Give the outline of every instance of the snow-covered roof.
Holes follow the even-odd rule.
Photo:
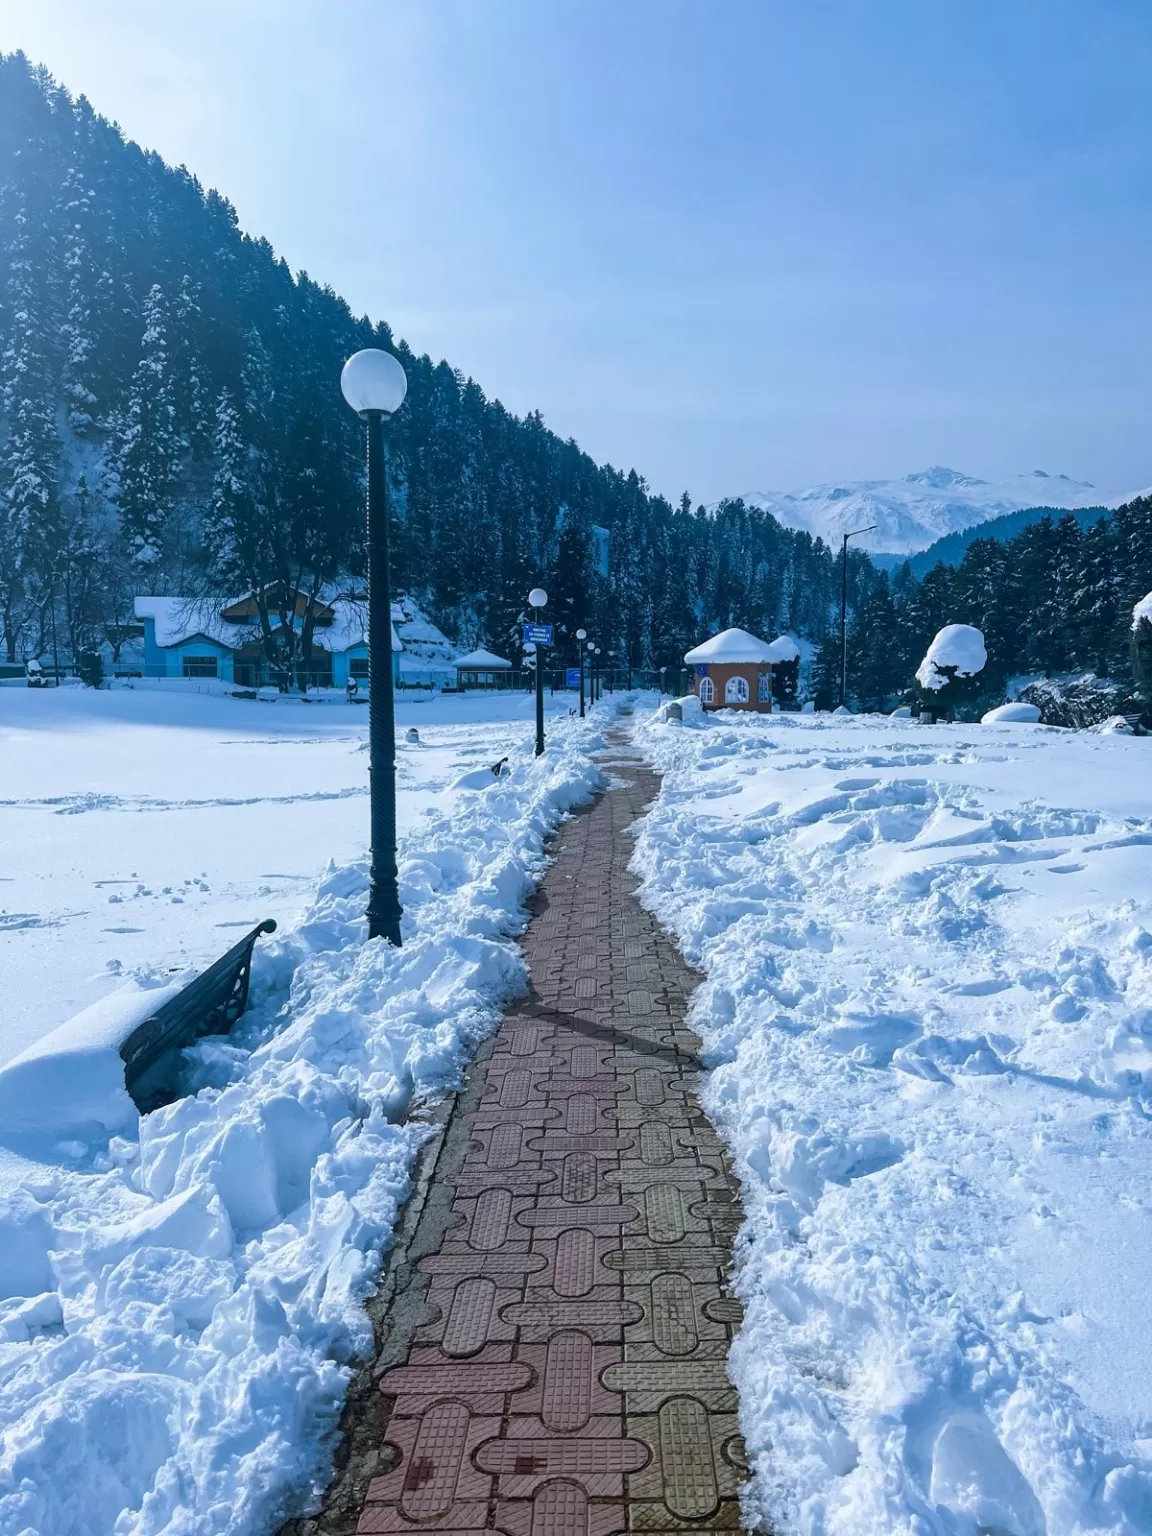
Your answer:
[[[799,646],[793,638],[786,634],[782,634],[768,646],[772,661],[782,663],[796,661],[801,654]]]
[[[332,599],[333,620],[331,625],[315,628],[313,632],[313,646],[333,653],[368,644],[367,627],[367,604],[359,601],[345,598]],[[397,605],[392,604],[391,645],[392,652],[401,652],[405,650],[405,645],[398,636],[396,627]]]
[[[134,601],[135,616],[140,619],[154,619],[157,644],[163,647],[175,646],[197,635],[202,635],[224,646],[231,647],[238,643],[235,638],[239,627],[225,622],[219,618],[219,605],[205,601],[175,596],[137,596]]]
[[[455,664],[458,669],[477,670],[511,669],[512,663],[508,660],[500,657],[485,649],[481,648],[457,658]]]
[[[943,687],[949,679],[940,669],[946,667],[954,667],[956,677],[976,676],[984,667],[988,660],[982,632],[973,626],[961,624],[952,624],[944,627],[937,633],[915,675],[922,688],[935,690]]]
[[[1137,629],[1142,619],[1152,624],[1152,591],[1136,603],[1133,610],[1132,625],[1133,630]]]
[[[135,617],[154,620],[156,643],[162,648],[171,648],[197,636],[202,636],[230,649],[237,649],[260,636],[257,624],[227,622],[220,617],[220,605],[209,601],[179,597],[137,596],[134,600]],[[332,601],[333,624],[314,628],[312,644],[316,649],[339,652],[367,643],[366,604],[340,597]],[[399,606],[394,604],[390,646],[395,653],[406,649],[394,626]]]
[[[773,647],[742,629],[733,627],[719,633],[686,653],[684,659],[686,663],[769,663],[787,658],[773,654]]]

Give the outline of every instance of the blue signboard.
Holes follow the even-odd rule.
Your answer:
[[[525,623],[523,627],[523,640],[525,644],[531,643],[549,645],[553,644],[553,626],[549,624],[537,624]]]
[[[694,670],[695,676],[700,677],[707,676],[709,671],[708,664],[695,664]]]
[[[581,672],[579,668],[566,668],[566,687],[574,689],[579,688],[581,679]]]

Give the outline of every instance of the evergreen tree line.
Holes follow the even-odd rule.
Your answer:
[[[530,586],[543,584],[553,598],[548,614],[569,634],[582,624],[622,666],[678,669],[685,649],[716,629],[734,623],[769,637],[787,627],[820,641],[836,614],[838,561],[824,544],[737,500],[707,511],[653,495],[638,474],[601,465],[548,429],[537,412],[518,418],[447,364],[416,355],[383,324],[356,317],[331,289],[289,269],[265,241],[244,235],[227,200],[123,138],[118,129],[18,54],[0,58],[0,653],[10,661],[59,649],[75,656],[125,634],[136,592],[222,596],[268,592],[261,622],[271,646],[277,593],[355,588],[363,570],[363,435],[337,384],[344,359],[360,347],[383,347],[398,355],[410,380],[407,401],[388,428],[395,591],[409,592],[458,644],[511,652]],[[852,554],[852,600],[871,590],[878,578],[865,555]]]
[[[890,579],[883,572],[860,596],[849,623],[847,696],[861,708],[882,709],[911,696],[913,675],[935,633],[948,623],[968,623],[982,630],[990,659],[980,677],[977,703],[1001,702],[1010,676],[1091,672],[1125,686],[1139,686],[1152,703],[1152,678],[1144,678],[1145,663],[1136,646],[1132,626],[1133,606],[1152,589],[1152,497],[1141,497],[1082,529],[1075,516],[1044,517],[1009,540],[976,539],[956,567],[938,563],[917,582],[907,562]],[[823,647],[816,667],[817,703],[835,703],[840,659],[838,644]]]

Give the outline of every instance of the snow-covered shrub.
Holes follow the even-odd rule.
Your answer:
[[[983,635],[979,629],[962,623],[944,626],[936,635],[916,673],[917,695],[921,708],[935,714],[951,717],[975,699],[980,689],[979,676],[988,660]]]
[[[1137,692],[1147,711],[1152,711],[1152,591],[1134,606],[1132,621],[1132,645],[1133,673]]]
[[[1037,705],[1016,700],[1005,703],[985,713],[981,718],[981,724],[1026,723],[1040,723],[1040,710]]]
[[[1088,673],[1077,678],[1067,679],[1041,679],[1027,685],[1019,694],[1019,702],[1038,706],[1042,723],[1077,729],[1093,728],[1114,716],[1133,712],[1134,705],[1130,691],[1111,681]]]

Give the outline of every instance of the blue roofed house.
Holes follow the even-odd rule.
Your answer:
[[[277,682],[274,665],[269,662],[259,622],[259,605],[254,593],[227,603],[173,596],[140,596],[135,599],[135,614],[143,627],[143,674],[152,678],[216,679],[243,688]],[[312,603],[312,642],[307,674],[296,681],[312,686],[345,687],[351,679],[364,684],[368,679],[367,604],[354,598],[337,597]],[[395,629],[399,606],[394,603],[392,628],[393,682],[398,683],[404,646]],[[308,613],[308,600],[300,593],[294,605],[293,628],[299,632]],[[278,616],[273,623],[273,635],[281,625]]]

